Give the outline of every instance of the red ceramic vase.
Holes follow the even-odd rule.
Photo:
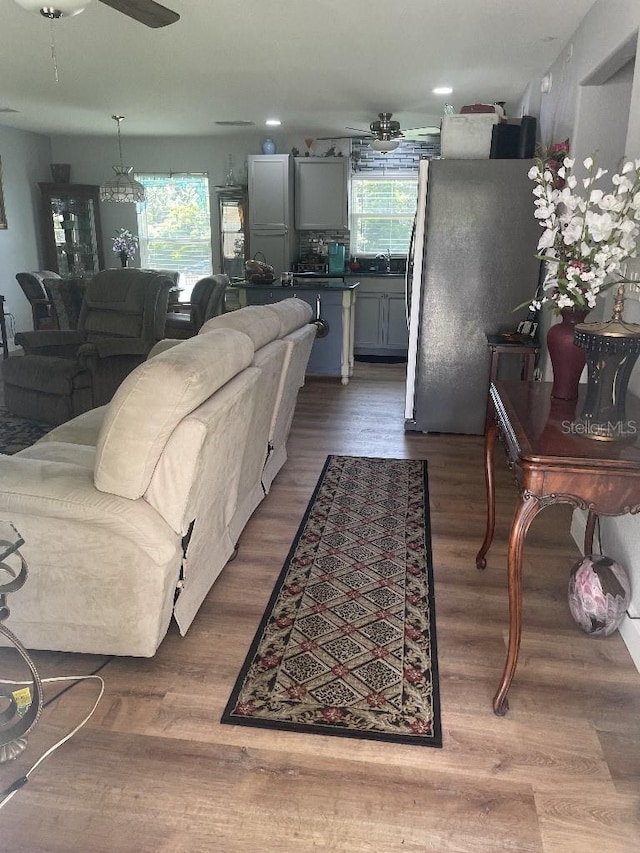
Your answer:
[[[552,397],[564,400],[576,400],[578,396],[578,389],[580,377],[586,362],[586,354],[582,348],[574,344],[574,334],[576,324],[583,322],[590,309],[561,309],[562,322],[552,326],[547,333],[547,346],[553,369],[553,380]]]

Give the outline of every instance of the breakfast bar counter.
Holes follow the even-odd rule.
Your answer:
[[[314,343],[307,369],[308,375],[336,375],[341,377],[342,384],[347,385],[353,373],[354,359],[354,333],[357,281],[345,282],[342,277],[324,277],[320,279],[310,276],[295,276],[292,285],[282,286],[276,283],[266,284],[256,284],[249,282],[234,282],[231,289],[238,289],[240,306],[269,304],[293,297],[302,299],[312,306],[315,319],[323,319],[329,331],[322,337],[318,336]]]

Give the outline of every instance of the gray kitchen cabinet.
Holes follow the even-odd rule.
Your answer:
[[[406,356],[408,349],[408,333],[406,321],[404,282],[403,278],[378,277],[364,278],[360,278],[355,314],[355,353],[361,355]]]
[[[293,235],[293,158],[289,155],[249,155],[248,160],[249,256],[255,258],[260,253],[273,268],[277,280],[283,272],[291,269],[294,246]]]
[[[335,230],[348,228],[348,158],[340,157],[311,157],[307,158],[295,158],[295,225],[298,230]]]
[[[310,375],[341,375],[342,369],[342,292],[330,292],[318,290],[275,287],[271,289],[262,288],[258,289],[245,288],[247,305],[262,305],[269,304],[293,297],[300,298],[312,307],[314,319],[316,317],[317,299],[319,295],[321,306],[321,317],[329,323],[329,334],[323,338],[318,338],[314,341],[306,372]]]
[[[279,230],[292,227],[293,199],[293,162],[290,155],[248,155],[249,229]]]
[[[386,345],[395,350],[402,350],[406,353],[408,350],[408,331],[406,311],[406,303],[404,293],[400,294],[388,293],[387,298],[386,335]]]
[[[267,263],[274,267],[274,272],[277,282],[279,282],[281,274],[291,268],[291,255],[289,235],[285,231],[269,230],[255,230],[250,232],[250,254],[252,258],[264,256]]]
[[[383,294],[371,293],[361,290],[357,296],[355,320],[355,342],[356,352],[363,349],[380,349],[382,339],[383,301]]]
[[[354,309],[356,287],[352,285],[347,287],[303,287],[260,286],[246,285],[237,285],[240,305],[262,305],[269,304],[293,297],[301,299],[310,305],[315,319],[320,298],[320,317],[326,321],[329,327],[329,333],[324,337],[315,339],[306,372],[310,375],[340,376],[342,384],[347,385],[353,373]]]

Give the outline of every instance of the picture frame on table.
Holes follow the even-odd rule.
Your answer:
[[[0,157],[0,231],[8,228],[4,200],[3,188],[2,179],[2,163]]]

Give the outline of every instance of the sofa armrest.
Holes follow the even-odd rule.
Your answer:
[[[77,349],[85,340],[84,333],[74,330],[37,330],[39,331],[18,332],[15,337],[16,344],[22,346],[26,354],[57,355],[62,357],[75,355]]]
[[[83,466],[37,458],[15,456],[0,456],[0,514],[15,518],[21,515],[81,523],[100,531],[102,535],[122,536],[147,553],[158,566],[171,559],[179,545],[180,536],[174,532],[157,511],[143,499],[132,500],[97,490],[93,482],[93,471]],[[82,547],[82,541],[68,543],[69,547]]]
[[[78,350],[78,357],[83,364],[91,359],[98,359],[107,358],[115,356],[146,356],[150,349],[150,342],[136,338],[106,338],[104,339],[83,343]]]

